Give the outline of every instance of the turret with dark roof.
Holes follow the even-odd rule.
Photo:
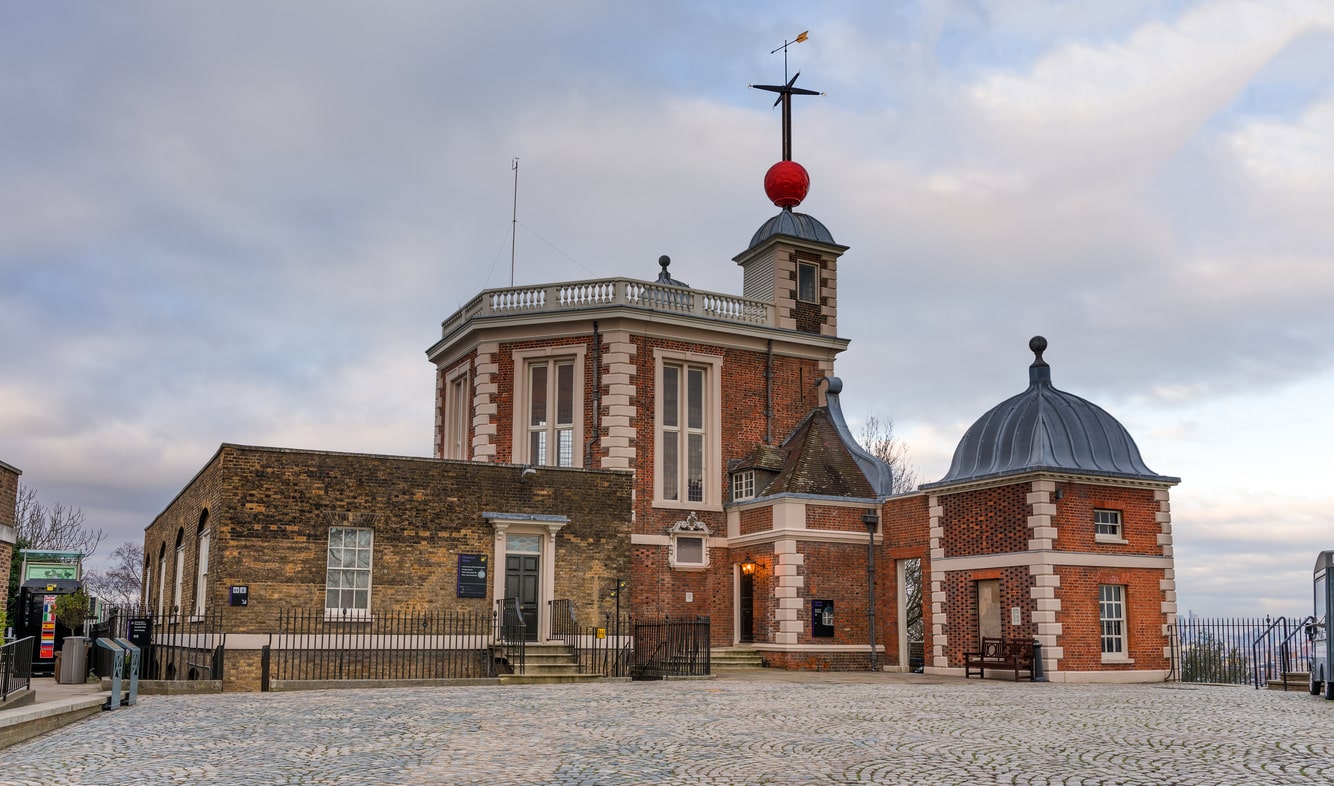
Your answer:
[[[1004,401],[982,416],[968,429],[955,452],[950,470],[940,481],[920,486],[924,490],[993,478],[1042,471],[1174,483],[1180,479],[1156,474],[1146,465],[1133,438],[1121,423],[1100,407],[1080,397],[1053,387],[1050,367],[1041,355],[1048,346],[1044,337],[1036,336],[1028,344],[1036,357],[1029,370],[1030,386],[1023,392]]]

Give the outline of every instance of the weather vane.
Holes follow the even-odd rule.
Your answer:
[[[794,87],[794,83],[800,75],[799,71],[788,80],[787,50],[790,46],[808,40],[808,31],[804,31],[791,41],[787,41],[781,46],[772,50],[771,55],[781,50],[784,54],[784,85],[749,85],[753,88],[778,93],[778,98],[774,101],[774,106],[782,105],[782,160],[791,162],[791,95],[824,95],[821,92]]]
[[[804,167],[792,160],[791,99],[793,95],[824,95],[822,92],[794,87],[800,71],[788,78],[787,50],[790,46],[808,40],[808,31],[804,31],[791,41],[785,41],[783,45],[769,52],[774,54],[781,50],[784,54],[784,85],[750,85],[750,87],[779,94],[773,106],[782,105],[782,159],[771,167],[765,177],[765,193],[775,205],[789,211],[801,203],[809,192],[810,178]]]

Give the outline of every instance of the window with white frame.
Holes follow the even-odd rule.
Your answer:
[[[369,528],[330,527],[328,539],[325,607],[327,615],[356,616],[365,616],[369,614],[373,539],[373,530]]]
[[[1095,536],[1097,539],[1118,540],[1122,539],[1122,511],[1105,509],[1094,509]]]
[[[661,385],[662,452],[661,471],[661,496],[663,500],[685,502],[704,502],[704,483],[706,468],[706,405],[705,398],[707,369],[701,366],[668,364],[663,366]]]
[[[443,457],[449,459],[468,459],[468,445],[470,404],[468,393],[468,376],[466,363],[459,371],[448,379],[446,386]]]
[[[668,531],[670,537],[669,554],[669,563],[672,568],[679,570],[701,570],[709,567],[709,558],[708,539],[711,533],[707,525],[700,521],[692,510],[686,519],[675,523]]]
[[[164,616],[167,591],[166,593],[166,570],[167,566],[166,561],[166,546],[164,542],[160,547],[158,559],[158,579],[157,588],[158,596],[157,613],[159,617]]]
[[[1126,643],[1125,590],[1124,585],[1099,585],[1099,614],[1101,638],[1101,651],[1104,658],[1124,658],[1127,652]]]
[[[577,408],[575,404],[575,364],[572,358],[546,361],[536,361],[528,363],[527,382],[528,417],[527,421],[528,443],[527,462],[539,465],[567,467],[575,466],[575,417]]]
[[[802,302],[814,303],[818,301],[818,266],[799,262],[797,269],[797,299]]]
[[[209,566],[209,549],[211,532],[208,525],[208,512],[204,511],[201,515],[197,531],[197,562],[194,615],[201,616],[205,613],[206,603],[207,577]]]
[[[732,480],[732,497],[733,501],[739,501],[753,498],[756,494],[755,481],[755,473],[752,469],[734,473]]]
[[[171,610],[173,617],[182,612],[185,547],[184,542],[184,529],[180,528],[177,536],[175,553],[174,598]]]

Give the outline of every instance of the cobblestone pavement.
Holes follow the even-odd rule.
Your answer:
[[[463,687],[141,698],[137,706],[108,712],[0,752],[0,783],[40,786],[134,784],[701,784],[1010,784],[1102,786],[1137,784],[1334,784],[1334,703],[1304,694],[1202,686],[1094,686],[914,679],[763,676],[711,681],[496,687]]]

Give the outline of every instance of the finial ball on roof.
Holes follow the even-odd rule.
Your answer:
[[[1029,344],[1029,348],[1038,356],[1036,360],[1041,360],[1041,354],[1048,348],[1048,341],[1042,336],[1038,335],[1030,339]]]
[[[660,255],[658,262],[665,272],[669,266],[671,261],[669,255]]]

